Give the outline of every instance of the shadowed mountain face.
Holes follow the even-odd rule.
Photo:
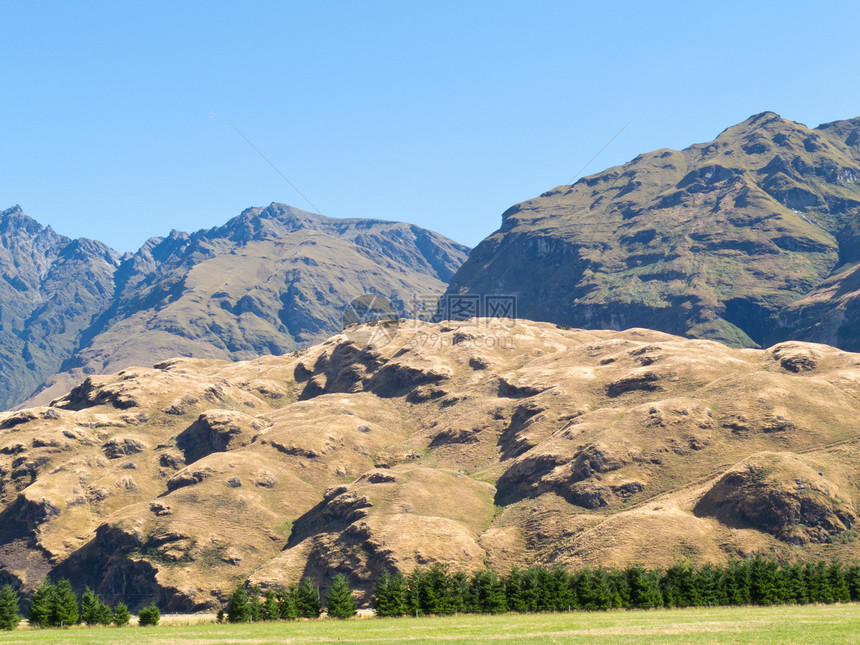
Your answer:
[[[237,359],[291,351],[341,330],[343,308],[354,298],[370,291],[383,295],[403,311],[414,295],[438,295],[466,256],[466,248],[434,233],[409,224],[371,220],[336,220],[275,203],[266,208],[249,209],[223,226],[190,234],[174,231],[166,238],[152,238],[135,254],[122,257],[99,243],[88,240],[70,241],[39,225],[15,209],[4,212],[1,268],[5,267],[2,313],[3,377],[15,383],[0,402],[6,406],[21,402],[46,380],[46,385],[29,402],[44,402],[66,391],[89,375],[179,356]]]
[[[736,349],[648,330],[565,330],[547,323],[484,319],[461,322],[400,324],[374,346],[354,341],[375,327],[355,328],[299,352],[235,362],[183,358],[91,378],[50,405],[0,414],[0,578],[29,591],[49,574],[138,606],[156,598],[163,609],[181,611],[219,608],[240,579],[269,588],[312,576],[326,589],[334,574],[345,573],[367,601],[377,574],[443,562],[455,570],[530,566],[670,565],[680,560],[720,563],[756,551],[787,561],[802,558],[856,560],[860,553],[856,531],[860,494],[860,428],[860,356],[822,345],[786,341],[767,350]]]
[[[449,284],[449,293],[503,293],[517,295],[520,316],[578,327],[621,329],[637,325],[687,336],[719,340],[735,346],[761,346],[790,337],[854,347],[860,328],[860,305],[854,304],[854,268],[860,261],[860,119],[832,123],[811,129],[766,111],[724,131],[714,141],[681,150],[658,150],[517,205],[503,214],[503,226],[477,246]]]

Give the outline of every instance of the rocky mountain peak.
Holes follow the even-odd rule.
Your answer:
[[[79,238],[72,241],[68,244],[59,252],[59,256],[68,259],[82,260],[88,258],[99,258],[110,265],[115,267],[119,265],[122,257],[120,253],[103,243],[99,241],[86,238]]]
[[[780,312],[828,278],[837,268],[860,260],[860,157],[852,146],[855,121],[839,122],[814,130],[770,112],[763,112],[725,130],[712,141],[693,145],[681,151],[662,149],[640,155],[627,163],[581,179],[573,185],[555,188],[505,211],[501,229],[482,242],[450,281],[450,293],[505,293],[517,295],[520,315],[577,327],[621,329],[634,325],[748,346],[771,343],[792,332],[781,328]]]
[[[58,242],[63,239],[68,239],[55,233],[50,226],[46,227],[24,213],[19,204],[0,212],[0,235],[12,235],[19,236],[23,235],[31,238],[38,236],[49,238],[53,241]]]
[[[211,230],[208,237],[226,237],[238,242],[247,242],[253,240],[273,239],[286,234],[301,230],[318,230],[330,221],[330,218],[286,205],[273,202],[268,207],[259,207],[246,209],[239,215],[230,220],[224,225]]]

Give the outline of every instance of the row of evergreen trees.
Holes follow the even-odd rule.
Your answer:
[[[294,620],[298,618],[318,618],[323,611],[318,590],[310,578],[305,577],[299,585],[294,584],[286,588],[269,589],[262,595],[256,586],[247,591],[243,584],[238,585],[229,600],[226,609],[219,612],[218,617],[219,622],[225,619],[232,623],[283,620]],[[335,576],[325,602],[328,615],[335,618],[347,618],[356,615],[357,604],[345,576],[339,574]]]
[[[35,590],[30,599],[28,618],[30,626],[45,628],[52,627],[65,627],[78,624],[127,626],[130,621],[130,614],[126,605],[120,601],[113,609],[104,603],[99,595],[87,587],[79,600],[67,579],[61,579],[55,584],[48,580]],[[20,621],[20,601],[18,593],[11,585],[5,585],[0,591],[0,629],[9,630],[15,629]],[[141,610],[139,614],[139,624],[144,626],[158,624],[160,617],[160,612],[154,604]]]
[[[378,616],[441,615],[460,613],[486,613],[585,610],[605,610],[615,608],[642,608],[732,605],[761,605],[821,603],[860,601],[860,566],[845,566],[837,560],[781,565],[774,559],[757,556],[749,561],[732,560],[726,566],[677,564],[667,569],[647,569],[637,565],[624,569],[590,568],[571,573],[560,567],[550,569],[536,566],[523,570],[515,569],[503,577],[490,570],[478,571],[470,575],[460,572],[450,573],[446,566],[437,564],[428,569],[417,569],[407,576],[399,572],[382,574],[375,584],[373,603]]]
[[[89,625],[112,625],[123,626],[129,624],[130,616],[127,606],[122,602],[112,609],[96,594],[87,586],[79,601],[68,579],[61,579],[55,584],[46,579],[41,586],[37,588],[31,597],[28,621],[31,626],[46,627],[61,627],[83,623]]]
[[[500,576],[490,569],[471,573],[453,572],[439,563],[427,569],[415,569],[408,577],[399,572],[381,574],[374,587],[373,606],[378,616],[433,615],[480,613],[527,612],[637,608],[825,603],[860,601],[860,565],[844,566],[839,560],[784,564],[758,555],[750,560],[733,560],[723,566],[680,563],[666,569],[649,569],[636,565],[624,569],[588,568],[572,573],[560,567],[550,568],[535,566]],[[41,627],[59,627],[77,624],[128,625],[130,616],[123,602],[111,609],[88,587],[79,601],[67,579],[54,584],[46,580],[30,598],[29,623]],[[268,590],[262,595],[258,587],[237,586],[225,610],[219,611],[219,619],[235,623],[319,617],[323,610],[317,586],[308,577],[296,585]],[[346,618],[356,615],[357,604],[346,578],[338,573],[324,602],[329,617]],[[0,629],[14,629],[20,621],[18,593],[8,584],[0,590]],[[153,604],[139,612],[139,625],[157,624],[161,614]]]

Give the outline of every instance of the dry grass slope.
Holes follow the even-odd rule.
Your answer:
[[[354,344],[357,328],[292,355],[233,363],[199,359],[176,359],[107,376],[93,376],[51,405],[0,415],[0,576],[29,590],[48,572],[90,585],[109,598],[158,599],[172,612],[217,607],[237,582],[247,579],[264,586],[291,582],[307,574],[325,582],[342,571],[368,596],[370,581],[385,568],[406,570],[438,561],[466,571],[488,566],[502,570],[535,562],[572,567],[642,562],[654,567],[685,559],[718,562],[755,552],[773,552],[783,559],[860,556],[855,533],[860,475],[857,456],[860,439],[860,356],[828,347],[791,341],[765,350],[742,349],[640,329],[619,332],[572,330],[522,320],[508,325],[499,319],[401,326],[384,346]]]

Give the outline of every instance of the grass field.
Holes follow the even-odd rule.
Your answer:
[[[262,623],[250,625],[166,624],[153,628],[75,628],[63,630],[22,630],[0,633],[0,643],[110,643],[129,641],[136,643],[206,645],[214,643],[410,643],[416,645],[446,643],[621,643],[729,643],[736,645],[751,643],[860,643],[860,604],[842,605],[764,608],[731,608],[555,614],[535,614],[492,616],[461,616],[438,618],[363,619],[344,621],[327,620],[286,623]]]

